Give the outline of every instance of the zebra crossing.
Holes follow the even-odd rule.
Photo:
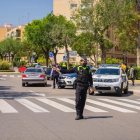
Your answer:
[[[140,109],[140,99],[133,100],[131,99],[117,99],[97,98],[95,99],[87,99],[85,107],[85,110],[95,113],[108,113],[112,111],[110,110],[116,111],[122,113],[140,113],[139,111]],[[36,100],[44,104],[45,106],[45,108],[32,101],[29,100],[31,99],[19,98],[13,98],[12,100],[19,103],[20,104],[25,108],[33,112],[34,113],[50,113],[52,112],[48,109],[51,107],[65,113],[71,113],[75,112],[75,103],[74,99],[66,98],[55,98],[55,101],[53,101],[53,98],[37,98],[33,99]],[[10,102],[7,102],[6,99],[0,99],[0,114],[3,113],[11,114],[14,113],[20,113],[17,109],[10,104]],[[68,105],[70,104],[74,106],[73,107],[69,107]],[[96,108],[95,106],[96,104]]]

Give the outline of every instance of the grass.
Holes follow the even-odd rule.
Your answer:
[[[0,70],[0,72],[15,72],[15,70],[11,69],[7,70]]]

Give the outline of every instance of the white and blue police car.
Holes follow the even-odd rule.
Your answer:
[[[96,72],[93,76],[93,91],[99,91],[97,92],[100,93],[116,93],[120,96],[121,96],[124,94],[122,93],[127,94],[128,92],[128,79],[126,74],[123,68],[121,67],[117,64],[103,64]],[[92,93],[90,93],[90,95],[94,95],[94,92]]]

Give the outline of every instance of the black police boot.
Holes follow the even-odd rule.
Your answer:
[[[55,89],[55,87],[52,88]]]
[[[85,118],[82,116],[76,116],[75,120],[80,120]]]

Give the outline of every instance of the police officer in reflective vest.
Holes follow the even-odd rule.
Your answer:
[[[75,119],[76,120],[84,119],[83,114],[83,112],[86,100],[86,96],[89,85],[90,83],[90,93],[94,92],[93,91],[93,87],[92,89],[93,85],[91,71],[89,67],[85,65],[87,65],[87,59],[83,59],[82,57],[81,62],[81,66],[79,66],[69,70],[61,69],[63,70],[57,69],[58,73],[59,71],[63,73],[77,73],[77,78],[76,82],[77,80],[76,95],[76,111],[77,115]]]

